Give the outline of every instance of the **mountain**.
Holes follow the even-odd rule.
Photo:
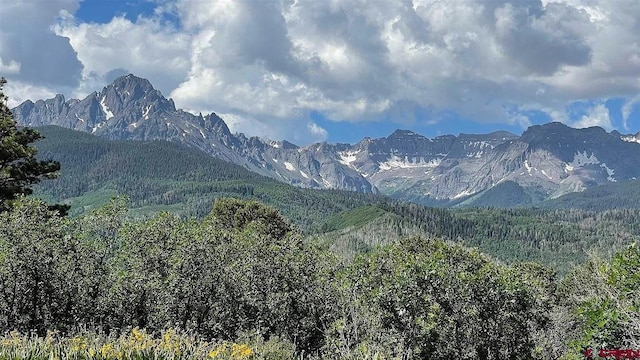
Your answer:
[[[54,125],[90,133],[110,139],[129,140],[167,140],[199,149],[210,155],[242,166],[250,170],[288,183],[306,187],[340,189],[371,193],[377,191],[361,175],[349,168],[323,160],[321,152],[307,152],[290,143],[265,141],[256,137],[248,138],[241,134],[232,134],[224,121],[215,114],[197,116],[177,109],[172,100],[164,98],[160,92],[154,89],[148,80],[128,75],[116,79],[113,83],[81,100],[74,99],[66,100],[61,94],[49,100],[27,101],[12,109],[15,119],[20,125],[33,126]]]
[[[71,215],[79,215],[105,203],[114,195],[125,194],[130,196],[131,217],[146,216],[165,210],[184,217],[204,218],[210,211],[214,200],[221,197],[232,197],[263,202],[277,208],[308,236],[308,240],[331,249],[342,257],[349,258],[406,236],[418,235],[460,241],[504,261],[539,261],[565,272],[570,262],[582,262],[586,256],[585,249],[596,249],[602,253],[619,248],[640,238],[638,223],[640,209],[621,209],[599,212],[572,209],[568,210],[463,208],[459,209],[431,208],[415,204],[394,201],[383,196],[349,191],[302,189],[259,175],[244,168],[212,157],[199,150],[166,141],[109,140],[90,134],[54,126],[36,128],[46,138],[36,143],[39,157],[59,161],[61,165],[60,178],[41,182],[35,186],[35,195],[50,201],[71,204]],[[494,195],[504,197],[509,192],[504,191]],[[500,186],[515,186],[510,182],[503,182]],[[621,182],[607,186],[616,187],[625,184]]]
[[[231,197],[259,201],[277,208],[305,232],[336,213],[359,206],[378,204],[387,201],[382,196],[348,191],[303,189],[254,173],[242,167],[210,156],[200,150],[165,141],[108,140],[95,135],[54,126],[36,128],[46,138],[36,143],[38,158],[58,161],[61,165],[60,176],[53,180],[43,181],[36,185],[34,194],[52,202],[61,202],[71,205],[71,215],[79,215],[108,202],[111,197],[118,195],[130,196],[130,206],[134,216],[144,216],[164,210],[186,217],[203,217],[209,214],[214,200],[221,197]]]
[[[201,150],[212,156],[241,166],[252,171],[296,186],[317,189],[337,189],[371,193],[380,192],[398,199],[441,205],[526,206],[604,184],[640,178],[640,167],[635,165],[640,157],[640,134],[624,135],[614,131],[609,133],[598,127],[575,129],[559,123],[532,126],[520,136],[503,131],[486,134],[443,135],[431,139],[407,130],[397,130],[387,137],[376,139],[366,138],[355,144],[338,144],[320,143],[300,147],[285,141],[272,141],[232,133],[222,119],[215,114],[195,115],[176,109],[172,100],[167,99],[146,80],[130,75],[116,79],[113,83],[81,100],[66,100],[61,94],[50,100],[27,101],[12,110],[19,124],[27,126],[55,125],[91,133],[109,139],[132,140],[166,140]]]

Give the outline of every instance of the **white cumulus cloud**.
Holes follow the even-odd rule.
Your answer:
[[[116,76],[130,72],[148,79],[165,94],[174,98],[177,106],[195,112],[223,114],[233,130],[277,139],[284,138],[306,142],[327,137],[309,117],[314,111],[333,121],[392,121],[403,124],[418,122],[433,124],[457,116],[483,123],[507,124],[524,127],[532,123],[531,114],[536,112],[566,123],[584,126],[595,124],[614,129],[615,123],[604,105],[596,105],[586,114],[574,115],[570,110],[574,103],[588,102],[602,104],[613,98],[623,98],[622,127],[626,129],[640,90],[640,3],[631,1],[587,0],[557,0],[447,1],[425,0],[374,1],[358,0],[198,0],[160,1],[154,14],[131,20],[118,15],[105,23],[83,23],[73,16],[78,7],[91,5],[71,0],[27,1],[0,7],[0,15],[4,21],[0,22],[0,69],[20,82],[22,89],[47,89],[80,96],[99,89]],[[23,36],[28,46],[18,47]]]

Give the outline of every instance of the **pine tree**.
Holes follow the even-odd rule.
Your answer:
[[[30,186],[37,183],[43,179],[55,178],[60,167],[60,163],[53,161],[40,161],[35,158],[37,150],[32,144],[42,138],[38,132],[29,128],[18,128],[7,103],[8,98],[2,90],[7,80],[0,77],[0,211],[5,211],[11,208],[11,201],[22,195],[28,195],[32,193]],[[64,213],[65,207],[53,206]]]

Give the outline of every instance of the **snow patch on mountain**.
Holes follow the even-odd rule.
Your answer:
[[[573,168],[581,167],[587,165],[597,165],[601,163],[593,153],[592,154],[588,156],[585,150],[584,152],[575,153],[573,161],[568,165]]]
[[[615,171],[607,166],[606,163],[602,163],[600,166],[605,169],[608,175],[607,180],[611,182],[617,182],[617,181],[613,176],[615,173]]]
[[[465,190],[461,192],[452,197],[452,199],[456,199],[471,195],[474,192],[467,190]]]
[[[531,177],[532,175],[532,167],[529,165],[528,160],[525,160],[524,163],[525,169],[526,167],[527,172]]]
[[[417,158],[413,158],[411,162],[408,156],[405,156],[404,159],[394,155],[384,162],[382,162],[377,166],[382,170],[388,170],[400,168],[402,169],[417,168],[434,168],[440,165],[442,158],[436,158],[426,161],[423,157]]]
[[[108,120],[114,117],[114,115],[109,109],[106,104],[106,95],[101,99],[100,103],[102,110],[105,115],[107,120]]]
[[[92,130],[91,133],[95,133],[98,129],[103,127],[104,123],[100,123],[96,124],[93,128],[92,126]]]
[[[146,120],[150,119],[149,118],[149,113],[152,107],[152,105],[148,105],[146,108],[144,113],[143,114],[143,118]]]
[[[357,154],[361,153],[360,152],[360,151],[351,152],[347,151],[345,152],[339,152],[338,154],[339,156],[338,161],[342,164],[346,166],[352,167],[354,165],[352,165],[357,159]]]
[[[295,171],[296,168],[289,162],[286,162],[285,160],[284,164],[286,169],[290,171]]]
[[[628,142],[636,143],[640,143],[640,138],[639,138],[635,136],[624,136],[620,138],[622,139],[621,140]]]

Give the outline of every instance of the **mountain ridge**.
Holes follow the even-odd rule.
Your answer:
[[[291,184],[307,188],[348,190],[369,193],[381,193],[406,200],[426,202],[433,201],[452,204],[464,201],[472,203],[472,198],[506,181],[512,182],[518,186],[505,187],[533,194],[536,201],[553,198],[603,184],[640,177],[640,169],[634,163],[640,156],[640,134],[626,135],[598,128],[574,129],[560,123],[552,123],[531,126],[520,136],[504,131],[481,134],[442,135],[431,139],[410,130],[398,129],[388,136],[375,139],[367,137],[354,144],[317,143],[300,147],[285,140],[271,141],[238,133],[232,134],[224,120],[214,113],[196,115],[177,109],[172,99],[167,99],[147,80],[128,74],[82,99],[66,99],[60,94],[49,100],[27,101],[13,109],[15,120],[22,126],[55,125],[91,133],[105,138],[125,140],[167,140],[198,149],[212,156],[244,167],[254,172]]]

